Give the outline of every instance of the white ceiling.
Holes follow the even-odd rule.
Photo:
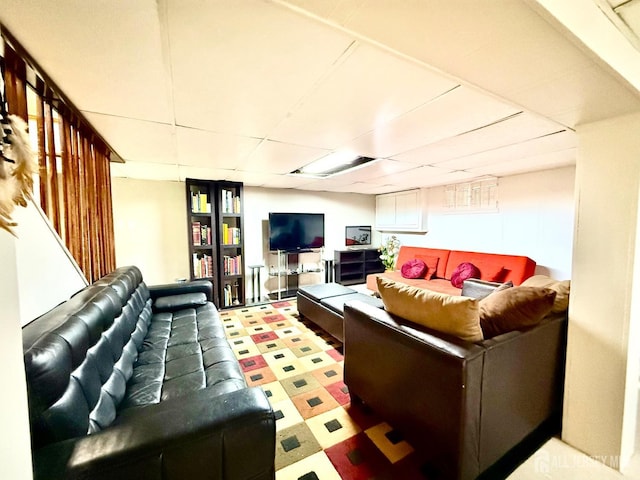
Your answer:
[[[243,181],[246,185],[373,194],[459,182],[488,175],[501,176],[574,164],[576,140],[573,129],[576,125],[640,110],[640,93],[557,23],[549,20],[535,0],[281,0],[138,0],[126,2],[115,0],[0,0],[0,22],[15,36],[125,162],[112,167],[113,175],[174,180],[190,177]],[[345,149],[382,159],[369,166],[327,179],[294,178],[286,174],[332,152]]]

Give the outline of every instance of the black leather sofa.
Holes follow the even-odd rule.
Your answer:
[[[539,325],[529,329],[507,333],[475,343],[462,340],[418,325],[367,304],[355,301],[344,306],[344,376],[352,401],[362,401],[388,422],[422,453],[430,478],[464,480],[479,478],[493,479],[502,478],[531,452],[529,445],[537,445],[558,431],[561,419],[566,345],[567,312],[546,317]],[[496,287],[485,282],[476,281],[465,283],[462,295],[479,298]]]
[[[137,267],[122,267],[94,283],[23,328],[23,346],[28,395],[34,471],[34,479],[253,479],[274,479],[275,433],[274,415],[262,388],[248,388],[242,372],[224,333],[218,313],[211,301],[212,284],[205,280],[147,288]]]

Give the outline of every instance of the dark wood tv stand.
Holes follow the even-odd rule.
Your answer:
[[[366,282],[367,275],[373,273],[380,273],[384,271],[384,267],[379,257],[380,254],[376,248],[350,248],[352,249],[338,250],[334,251],[335,281],[343,285],[352,285]]]

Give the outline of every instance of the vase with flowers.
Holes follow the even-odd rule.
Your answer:
[[[387,270],[392,270],[395,268],[396,258],[399,252],[400,242],[398,238],[394,234],[385,241],[379,249],[380,254],[379,258],[381,259],[386,271]]]

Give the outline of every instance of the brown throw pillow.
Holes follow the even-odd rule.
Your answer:
[[[540,287],[549,288],[557,292],[552,312],[559,313],[568,310],[570,289],[570,280],[558,281],[546,275],[535,275],[523,281],[521,285],[524,286]]]
[[[485,338],[490,338],[503,333],[533,326],[537,324],[551,311],[557,293],[551,289],[525,286],[519,286],[496,291],[479,301],[480,323]]]
[[[410,321],[444,333],[454,335],[468,341],[479,341],[483,339],[479,321],[478,300],[467,297],[449,295],[411,286],[381,277],[377,277],[378,290],[387,311]]]

